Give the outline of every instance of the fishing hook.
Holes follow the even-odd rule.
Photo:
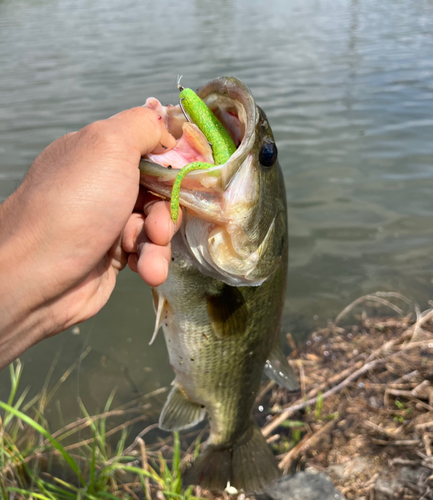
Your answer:
[[[188,122],[193,123],[190,117],[184,108],[182,102],[184,99],[185,98],[181,98],[179,101],[179,104],[182,111],[185,117]]]
[[[184,88],[180,83],[183,76],[184,75],[178,75],[177,86],[179,90],[179,91],[183,91],[184,89]]]

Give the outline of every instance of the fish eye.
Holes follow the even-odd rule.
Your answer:
[[[259,156],[259,161],[263,167],[271,167],[276,163],[278,153],[277,148],[275,142],[268,138],[264,143],[260,151]]]

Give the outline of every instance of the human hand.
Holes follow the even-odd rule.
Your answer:
[[[133,108],[109,119],[93,123],[79,131],[62,137],[46,148],[34,162],[20,187],[0,207],[0,266],[2,277],[0,288],[0,300],[5,314],[0,315],[0,368],[16,357],[28,347],[41,339],[59,332],[96,314],[107,301],[114,287],[117,274],[125,266],[128,258],[131,269],[136,271],[151,285],[155,286],[163,282],[167,276],[170,257],[169,241],[175,230],[165,202],[157,202],[151,195],[139,194],[139,160],[142,155],[173,147],[175,142],[156,113],[146,108]]]
[[[139,273],[143,280],[150,286],[157,286],[163,283],[167,277],[171,254],[170,242],[174,234],[181,225],[182,221],[182,210],[176,224],[172,222],[170,211],[170,203],[164,201],[148,192],[145,188],[141,186],[134,212],[130,217],[124,229],[122,236],[122,248],[129,253],[128,264],[132,271]]]

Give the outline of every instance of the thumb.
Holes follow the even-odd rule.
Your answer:
[[[121,112],[108,119],[115,126],[118,133],[124,135],[124,139],[128,146],[138,151],[141,157],[153,151],[157,153],[172,149],[176,144],[176,140],[168,131],[161,116],[151,109],[143,107],[135,107]]]

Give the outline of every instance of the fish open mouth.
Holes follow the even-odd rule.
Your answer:
[[[251,92],[241,81],[234,77],[221,77],[210,82],[197,90],[197,94],[215,114],[232,137],[237,149],[226,163],[204,170],[190,172],[183,180],[180,195],[180,203],[199,217],[221,222],[225,222],[224,207],[224,193],[247,158],[253,146],[257,119],[256,107]],[[157,112],[163,119],[168,130],[177,140],[176,148],[161,154],[150,154],[140,161],[141,183],[156,194],[170,198],[173,184],[179,169],[190,163],[198,161],[214,164],[212,150],[206,138],[196,125],[187,121],[179,105],[163,106],[156,98],[149,98],[144,105]]]

